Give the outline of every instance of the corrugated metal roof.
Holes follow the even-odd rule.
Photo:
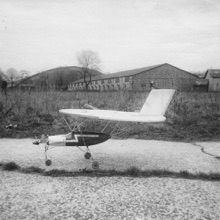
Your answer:
[[[101,76],[92,77],[93,82],[94,80],[107,79],[119,77],[132,76],[139,73],[153,69],[161,66],[165,64],[158,64],[160,65],[155,65],[141,68],[130,70],[122,71],[114,73],[99,75]],[[72,82],[75,83],[84,82],[84,80],[82,79]]]

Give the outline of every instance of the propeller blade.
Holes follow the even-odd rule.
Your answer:
[[[38,145],[39,145],[40,142],[38,138],[37,137],[36,135],[35,138],[36,139],[33,143],[33,144]]]
[[[36,139],[33,143],[33,144],[38,145],[41,143],[46,143],[48,141],[48,137],[47,139],[46,136],[44,134],[40,136],[42,137],[39,139],[38,139],[36,135],[35,138]]]

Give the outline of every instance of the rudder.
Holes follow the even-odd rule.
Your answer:
[[[164,115],[169,104],[172,99],[173,95],[174,95],[175,91],[174,89],[153,89],[148,96],[140,112],[141,114],[154,116],[158,115],[162,116]]]

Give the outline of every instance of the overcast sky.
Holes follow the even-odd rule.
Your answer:
[[[0,68],[4,71],[11,67],[19,70],[29,70],[33,75],[39,71],[45,70],[61,66],[68,66],[77,65],[76,52],[86,49],[90,49],[96,51],[99,55],[102,61],[102,72],[115,72],[124,70],[144,67],[164,63],[168,63],[188,71],[201,71],[211,68],[220,68],[220,0],[0,0]]]

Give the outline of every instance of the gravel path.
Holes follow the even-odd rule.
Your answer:
[[[80,219],[135,219],[139,220],[144,219],[209,219],[216,220],[220,219],[220,182],[207,182],[203,181],[165,178],[122,178],[118,177],[104,178],[79,177],[75,178],[60,178],[45,177],[34,175],[28,175],[16,173],[9,173],[5,171],[1,173],[0,198],[0,217],[2,220],[11,219]]]
[[[220,182],[167,178],[99,177],[48,177],[35,174],[25,174],[14,172],[0,171],[0,220],[29,219],[74,219],[79,220],[92,219],[130,219],[134,220],[149,219],[209,219],[220,220]],[[220,161],[213,156],[203,153],[200,146],[204,147],[207,151],[210,150],[212,154],[219,155],[219,143],[209,143],[206,149],[206,143],[197,143],[197,145],[182,143],[135,140],[111,140],[103,144],[91,147],[94,158],[99,161],[103,169],[107,169],[111,168],[122,169],[134,165],[143,169],[167,169],[175,171],[186,170],[192,172],[220,172]],[[44,161],[44,152],[42,146],[38,147],[31,144],[33,140],[29,139],[18,140],[0,139],[0,162],[6,162],[13,161],[22,167],[35,166],[45,168]],[[91,162],[84,159],[82,154],[77,148],[58,148],[52,150],[49,154],[53,161],[52,167],[45,169],[58,169],[77,170],[84,167],[91,168]]]

